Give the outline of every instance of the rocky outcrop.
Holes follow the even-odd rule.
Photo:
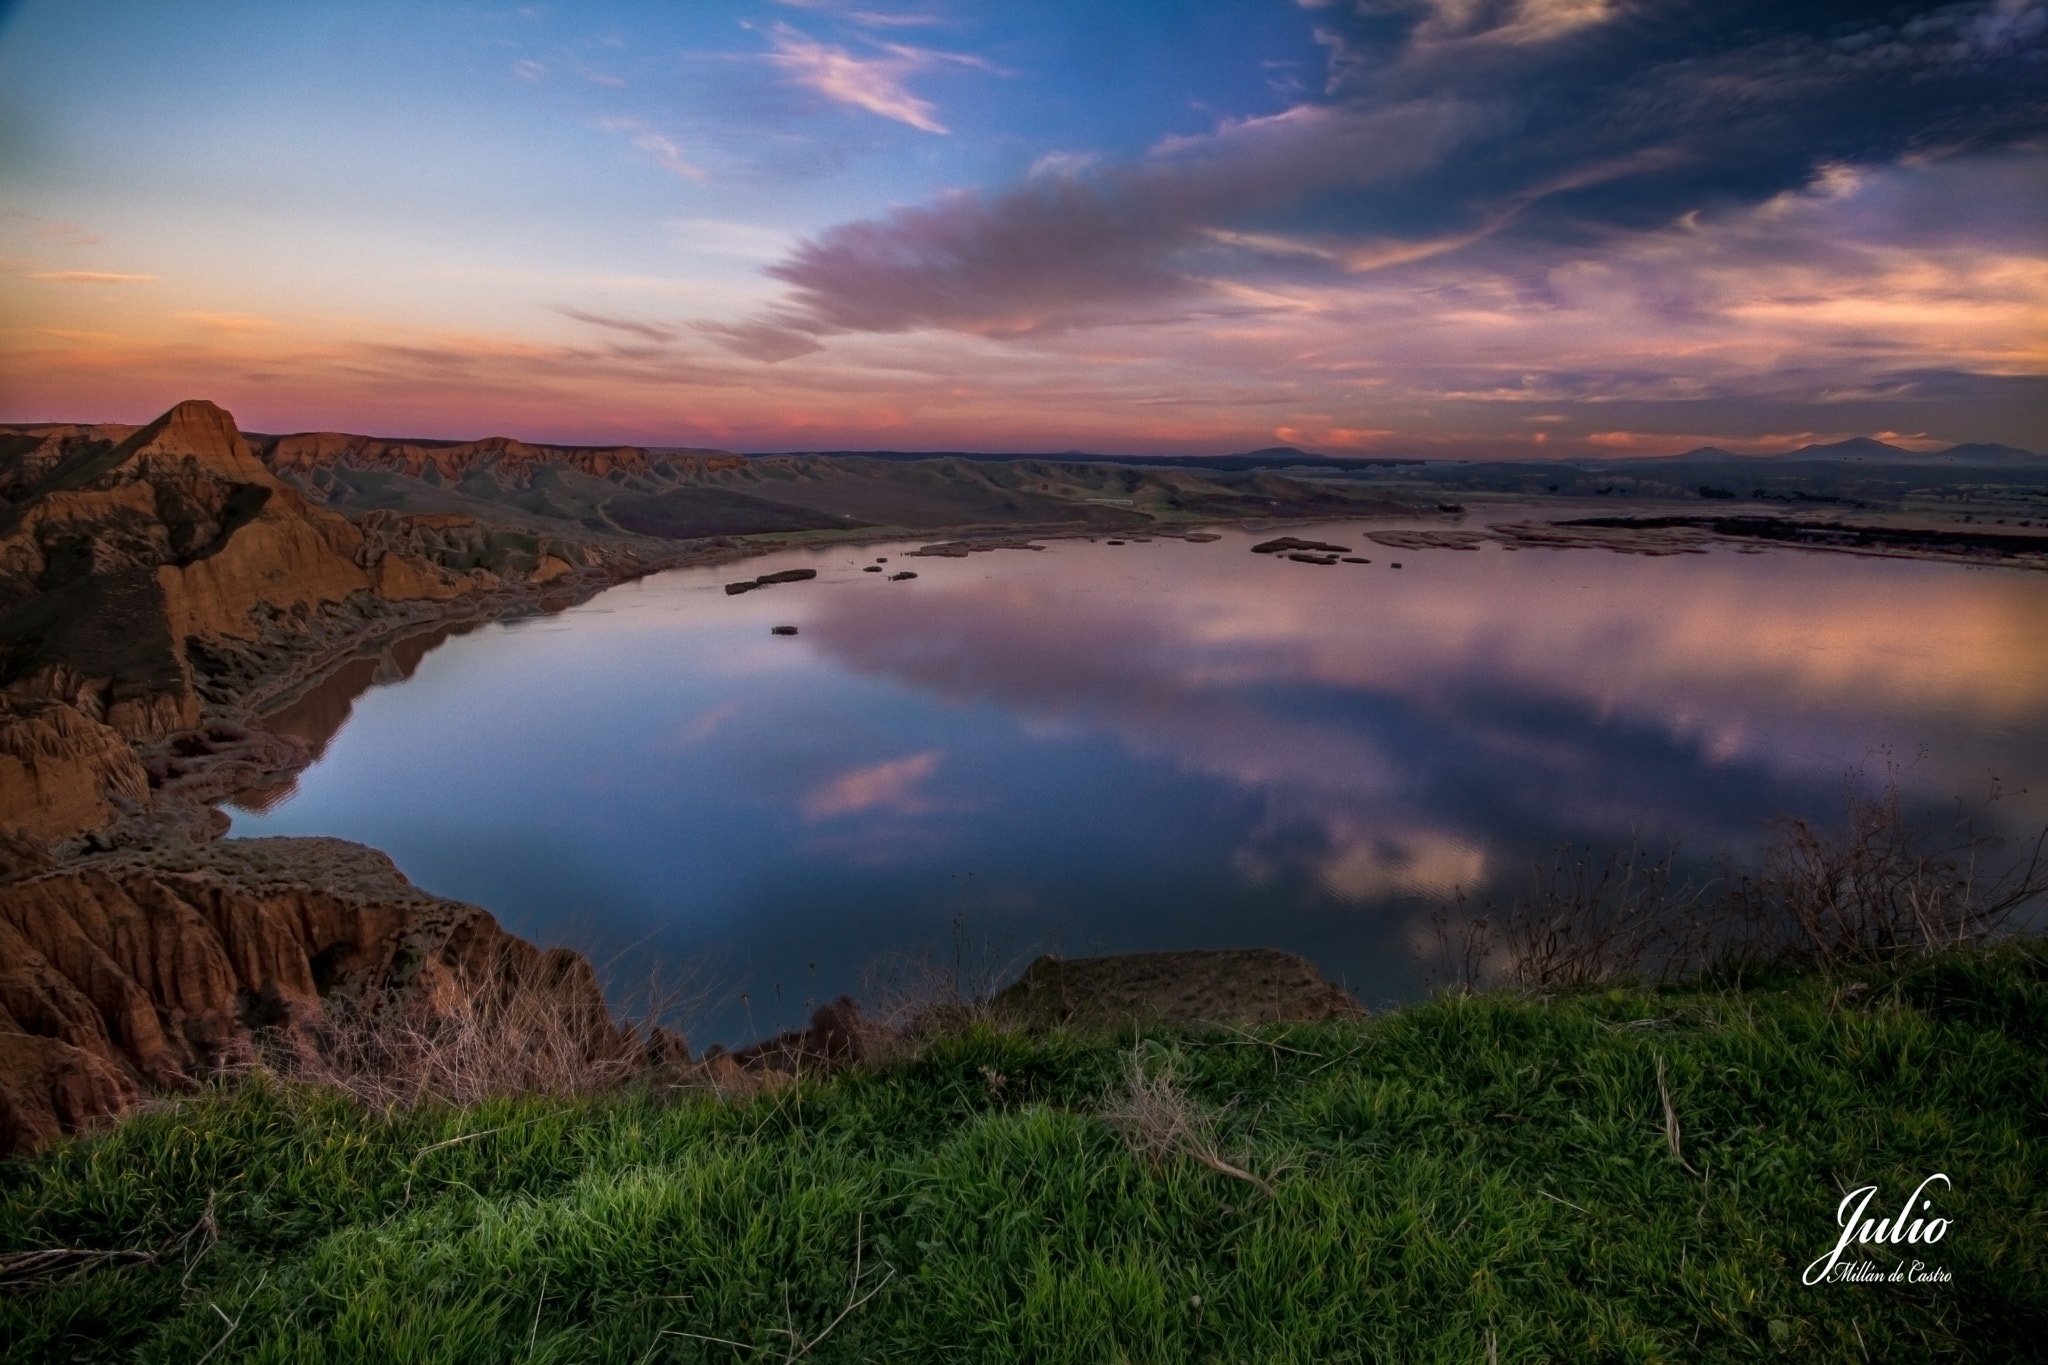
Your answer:
[[[1219,1024],[1240,1026],[1363,1016],[1364,1011],[1347,992],[1323,979],[1312,963],[1296,955],[1269,948],[1144,953],[1069,960],[1047,955],[1035,960],[1015,983],[996,995],[991,1010],[1000,1021],[1024,1027],[1064,1027],[1108,1032],[1135,1023]]]
[[[131,808],[149,801],[149,777],[127,740],[118,732],[58,700],[0,693],[0,834],[15,840],[51,841],[65,838],[77,830],[102,827],[122,813],[124,801]]]
[[[544,952],[505,932],[484,909],[421,893],[377,851],[331,839],[262,839],[101,856],[0,885],[0,1152],[25,1152],[124,1112],[152,1091],[181,1089],[263,1058],[279,1066],[318,1065],[333,1045],[329,1027],[337,1002],[355,1013],[402,1010],[429,1021],[462,1009],[476,994],[511,984],[546,995],[544,1014],[597,1062],[633,1054],[639,1044],[613,1024],[589,963],[565,950]]]
[[[88,446],[105,451],[130,437],[137,428],[129,425],[66,424],[0,427],[0,502],[13,502],[32,495],[59,464]]]

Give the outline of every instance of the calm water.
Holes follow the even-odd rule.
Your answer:
[[[236,834],[329,834],[381,847],[422,887],[489,906],[515,932],[610,957],[705,964],[729,998],[691,1021],[698,1043],[796,1022],[808,1000],[861,989],[863,970],[884,954],[930,950],[949,970],[960,938],[971,968],[1032,954],[1269,944],[1304,953],[1371,1003],[1414,994],[1418,925],[1440,897],[1509,895],[1562,840],[1608,847],[1675,836],[1697,857],[1752,857],[1773,812],[1837,812],[1848,772],[1900,764],[1908,790],[1927,800],[2007,790],[1997,810],[2014,823],[2048,820],[2048,575],[1786,551],[1645,558],[1598,551],[1389,551],[1342,523],[1289,532],[1344,543],[1375,562],[1324,568],[1248,554],[1259,535],[1228,531],[1215,543],[1045,541],[1046,549],[900,561],[900,545],[785,554],[628,584],[561,614],[492,627],[364,665],[301,708],[296,723],[317,735],[343,713],[347,692],[419,665],[410,680],[370,688],[289,800],[235,818]],[[816,567],[819,579],[728,598],[722,583],[786,567]],[[915,582],[859,571],[883,554]]]

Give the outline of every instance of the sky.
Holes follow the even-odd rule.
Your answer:
[[[1331,453],[1479,458],[1673,453],[1706,444],[1759,453],[1863,433],[1915,448],[1991,440],[2048,452],[2048,0],[1885,5],[1712,0],[1097,0],[677,0],[519,6],[185,0],[0,0],[0,421],[143,421],[185,397],[217,400],[247,429],[772,449],[959,449],[1196,455],[1289,445]]]

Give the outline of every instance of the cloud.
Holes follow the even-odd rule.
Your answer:
[[[696,329],[735,354],[767,363],[774,363],[822,351],[824,346],[803,327],[771,319],[758,319],[736,324],[701,322],[695,324]]]
[[[707,179],[707,171],[683,159],[679,146],[666,136],[652,132],[644,132],[631,137],[632,145],[650,154],[664,169],[688,179],[701,182]]]
[[[514,63],[511,69],[513,73],[519,80],[530,83],[535,83],[545,80],[549,73],[549,68],[541,62],[530,60],[522,60]]]
[[[791,234],[781,229],[738,221],[710,218],[680,218],[667,221],[664,225],[676,233],[678,243],[695,256],[716,256],[770,263],[786,254],[791,244]]]
[[[1480,42],[1513,45],[1545,43],[1614,17],[1616,8],[1611,0],[1519,0],[1504,5],[1483,0],[1426,0],[1415,8],[1424,15],[1412,34],[1417,45],[1433,46],[1458,42]]]
[[[102,239],[81,226],[70,222],[42,218],[17,210],[10,210],[0,215],[0,220],[27,224],[32,235],[45,239],[61,241],[73,246],[92,246],[101,244]]]
[[[29,272],[25,278],[38,281],[73,284],[129,284],[157,282],[159,277],[153,274],[126,273],[78,270],[46,271]]]
[[[1194,302],[1167,292],[1145,306],[1069,304],[1100,324],[972,334],[960,328],[828,333],[797,311],[744,314],[759,293],[733,291],[730,314],[711,324],[685,320],[703,285],[658,274],[464,271],[456,283],[674,333],[668,340],[600,323],[557,324],[544,342],[300,318],[274,332],[237,333],[180,325],[158,335],[153,310],[129,336],[60,337],[48,326],[0,334],[0,372],[23,419],[55,412],[149,416],[126,395],[203,392],[265,414],[254,429],[398,430],[466,437],[507,430],[528,438],[774,449],[919,448],[1214,453],[1276,445],[1469,459],[1530,455],[1539,428],[1547,455],[1669,453],[1708,444],[1746,451],[1890,429],[2048,450],[2048,249],[2041,245],[2043,157],[2014,153],[1828,175],[1813,188],[1688,214],[1657,230],[1610,234],[1598,246],[1504,233],[1456,251],[1363,272],[1328,259],[1205,241],[1209,295]],[[159,296],[155,287],[105,291],[101,304]],[[677,233],[716,241],[719,223],[691,224]],[[735,245],[771,247],[741,228]],[[771,372],[762,361],[810,355]]]
[[[791,8],[831,13],[835,17],[863,27],[882,28],[930,27],[944,24],[946,19],[934,14],[906,13],[893,13],[870,10],[849,9],[837,0],[773,0],[778,4]]]
[[[976,57],[894,44],[882,44],[877,55],[857,55],[844,48],[819,42],[780,21],[767,34],[773,50],[766,60],[787,74],[793,82],[832,99],[930,133],[945,134],[950,130],[937,121],[934,105],[910,93],[903,85],[904,78],[948,64],[990,69],[987,63]]]
[[[1917,14],[1880,21],[1853,7],[1620,6],[1605,0],[1393,1],[1317,15],[1331,53],[1326,95],[1267,117],[1227,120],[1205,135],[1168,139],[1137,158],[1048,161],[1007,190],[956,193],[815,234],[768,272],[792,288],[785,307],[757,322],[812,336],[934,328],[1008,337],[1116,324],[1175,310],[1229,308],[1230,289],[1280,281],[1315,286],[1509,239],[1520,248],[1596,256],[1629,235],[1664,230],[1691,213],[1721,213],[1801,191],[1848,167],[1932,163],[2024,144],[2048,131],[2047,7],[2037,0],[1918,7]],[[929,106],[903,91],[901,79],[932,54],[856,58],[778,25],[776,59],[814,89],[930,131],[941,131]]]
[[[640,337],[648,341],[663,342],[673,340],[677,334],[673,329],[633,320],[616,318],[567,307],[558,307],[556,311],[571,319],[602,328]]]
[[[244,332],[273,330],[276,325],[273,321],[256,315],[233,313],[195,312],[180,312],[176,316],[223,332]]]
[[[806,820],[815,822],[877,809],[907,815],[924,813],[930,809],[930,802],[915,789],[933,772],[942,754],[936,749],[857,769],[817,786],[804,798],[803,809]]]
[[[660,752],[672,754],[682,753],[702,743],[739,714],[740,709],[737,703],[728,701],[710,708],[679,724],[671,734],[655,743],[655,748]]]
[[[650,156],[665,169],[680,176],[700,183],[708,179],[708,174],[704,169],[685,159],[679,146],[669,137],[650,127],[641,119],[628,116],[599,119],[595,125],[602,131],[627,134],[631,145]]]

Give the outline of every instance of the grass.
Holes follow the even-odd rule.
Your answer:
[[[0,1173],[0,1254],[61,1247],[150,1254],[45,1271],[0,1300],[0,1352],[7,1360],[346,1361],[1536,1361],[2024,1359],[2048,1334],[2048,949],[2035,940],[1826,974],[1558,996],[1453,995],[1367,1021],[1133,1040],[968,1031],[894,1062],[726,1101],[692,1092],[372,1109],[332,1091],[251,1078],[71,1142]],[[1952,1177],[1951,1234],[1925,1254],[1953,1283],[1802,1286],[1801,1268],[1834,1244],[1841,1194],[1872,1182],[1892,1205],[1932,1170]],[[1198,1141],[1133,1132],[1133,1112],[1163,1108]]]

